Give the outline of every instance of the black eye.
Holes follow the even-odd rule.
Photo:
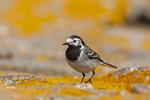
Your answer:
[[[73,40],[73,42],[76,42],[76,40]]]

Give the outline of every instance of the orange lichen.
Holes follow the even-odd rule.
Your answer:
[[[98,1],[100,0],[93,0],[95,1],[87,0],[74,0],[76,1],[72,0],[67,0],[66,7],[65,5],[65,10],[68,16],[72,18],[85,20],[86,19],[90,19],[98,21],[99,20],[103,20],[101,21],[105,20],[112,23],[122,23],[124,18],[125,18],[126,6],[126,4],[124,0],[115,0],[112,5],[114,6],[112,7],[113,6],[109,7],[111,6],[106,7],[105,4],[106,3],[108,3],[108,1],[104,0]]]
[[[76,78],[72,76],[73,77],[67,76],[63,76],[65,77],[55,77],[47,78],[46,80],[47,82],[51,82],[56,85],[69,84],[71,84],[76,83],[80,81],[80,78]]]
[[[105,2],[106,4],[110,1],[102,0],[101,1],[97,0],[92,1],[90,0],[64,0],[60,1],[46,0],[36,0],[32,1],[28,0],[24,0],[18,1],[20,0],[15,0],[9,3],[6,11],[4,10],[1,15],[2,20],[7,23],[12,27],[17,30],[18,33],[22,33],[25,36],[33,36],[31,35],[40,32],[45,24],[51,25],[55,26],[53,30],[55,30],[55,27],[56,29],[58,25],[52,24],[52,22],[56,21],[55,23],[63,18],[65,18],[67,22],[68,18],[68,17],[74,20],[70,21],[72,20],[69,21],[72,22],[75,20],[85,20],[89,19],[93,21],[93,25],[95,26],[100,23],[98,22],[111,23],[116,24],[121,23],[124,21],[126,12],[127,9],[125,0],[117,0],[113,1],[112,6],[105,6]],[[63,4],[63,6],[60,6],[59,2]],[[55,6],[57,7],[58,5],[58,9],[55,8]]]
[[[82,19],[91,18],[98,18],[103,11],[104,13],[104,10],[102,6],[100,5],[98,0],[90,1],[92,0],[81,0],[83,1],[79,0],[67,0],[66,6],[65,9],[68,14],[69,16],[70,14],[70,17]]]
[[[36,13],[38,8],[40,9],[41,6],[49,2],[47,1],[49,0],[41,0],[43,1],[39,0],[34,1],[24,0],[20,1],[16,0],[18,1],[13,2],[13,5],[11,9],[9,9],[7,13],[3,14],[2,18],[5,20],[6,20],[6,22],[11,24],[12,25],[14,26],[12,27],[17,27],[25,37],[27,35],[31,36],[31,32],[33,34],[38,31],[39,31],[42,26],[43,23],[46,22],[54,20],[54,15],[50,14],[52,13],[50,12],[47,14],[46,15],[42,14],[42,17],[38,16]]]
[[[100,91],[102,90],[109,91],[110,96],[103,96],[99,99],[110,100],[114,100],[112,99],[119,100],[126,97],[119,95],[123,92],[121,91],[126,91],[125,94],[131,96],[132,98],[136,98],[138,96],[133,95],[133,91],[132,86],[133,84],[137,84],[150,85],[150,81],[149,78],[150,74],[150,70],[133,70],[135,71],[124,73],[119,74],[121,75],[114,73],[110,73],[106,75],[101,76],[97,76],[93,78],[93,85],[94,89],[92,88],[86,89],[81,87],[79,87],[75,84],[81,85],[77,83],[81,82],[80,81],[80,78],[76,78],[72,76],[56,77],[48,77],[38,78],[34,77],[26,76],[25,75],[26,79],[20,78],[16,78],[20,76],[16,76],[15,78],[12,78],[14,82],[12,84],[8,84],[8,85],[4,82],[7,82],[6,79],[0,81],[0,87],[2,88],[6,88],[3,90],[6,90],[10,92],[16,93],[21,96],[29,96],[29,95],[33,97],[39,95],[48,94],[60,96],[74,96],[72,97],[78,96],[76,97],[96,96],[96,91]],[[111,91],[113,91],[115,92],[111,94]],[[94,93],[93,90],[96,90]],[[11,80],[10,78],[7,79]],[[139,96],[140,97],[143,95]]]
[[[47,82],[46,80],[38,80],[34,79],[36,80],[18,80],[17,82],[17,86],[21,87],[32,86],[51,86],[55,85],[51,82]]]
[[[131,89],[129,88],[131,84],[135,83],[150,84],[150,80],[145,80],[146,77],[149,77],[150,73],[150,70],[148,70],[143,72],[139,71],[137,71],[129,72],[128,74],[117,76],[119,77],[115,77],[113,74],[109,74],[105,76],[101,77],[96,77],[94,80],[94,87],[97,89],[112,89],[110,90],[114,89],[117,90],[115,89],[123,90],[127,90]]]

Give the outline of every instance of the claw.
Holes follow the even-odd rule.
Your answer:
[[[89,82],[92,83],[91,79],[88,80],[84,82],[87,83]]]

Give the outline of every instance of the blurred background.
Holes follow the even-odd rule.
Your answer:
[[[65,60],[64,54],[66,47],[63,47],[62,44],[66,39],[69,35],[74,34],[80,35],[86,42],[93,49],[100,54],[101,58],[117,66],[120,68],[124,67],[139,66],[149,66],[150,64],[150,0],[0,0],[0,71],[10,71],[8,74],[12,71],[22,72],[26,72],[34,74],[53,75],[73,75],[78,73],[69,67]],[[103,71],[108,71],[107,69]]]

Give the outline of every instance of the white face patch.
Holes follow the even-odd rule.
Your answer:
[[[68,38],[66,42],[70,44],[71,45],[77,46],[82,45],[82,43],[80,39],[78,38],[73,38],[75,39],[69,38]]]
[[[71,37],[70,39],[69,37],[66,41],[67,43],[71,43],[72,41]]]

